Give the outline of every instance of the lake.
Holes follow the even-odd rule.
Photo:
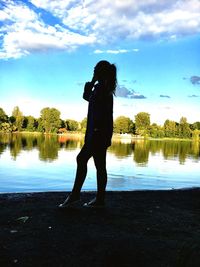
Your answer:
[[[108,181],[107,190],[117,191],[122,190],[160,189],[165,190],[175,188],[200,187],[200,142],[184,141],[154,140],[136,140],[123,139],[113,142],[112,146],[108,149],[107,160]],[[0,192],[29,192],[52,191],[70,191],[72,187],[76,170],[76,157],[84,142],[83,137],[75,135],[64,136],[35,134],[12,134],[12,135],[0,134]],[[96,190],[96,172],[92,158],[88,163],[88,174],[84,185],[83,190]]]

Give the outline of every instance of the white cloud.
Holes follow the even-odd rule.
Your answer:
[[[58,0],[46,1],[32,0],[31,2],[37,6],[45,8],[61,19],[69,28],[80,30],[86,33],[91,32],[95,34],[101,42],[108,42],[122,37],[129,38],[142,38],[146,37],[153,38],[165,35],[168,39],[171,36],[181,36],[187,34],[193,34],[200,31],[200,1],[196,0],[182,0],[178,1],[170,0],[169,1],[163,0],[143,0],[139,1],[133,0],[120,0],[106,1],[108,0],[92,1],[70,1]]]
[[[111,1],[103,0],[29,0],[36,8],[32,9],[24,3],[11,0],[2,0],[4,7],[0,12],[0,18],[5,24],[0,30],[0,35],[4,37],[0,50],[0,58],[20,57],[36,50],[59,49],[63,49],[70,51],[79,46],[87,44],[96,44],[111,45],[121,42],[139,39],[147,40],[156,39],[163,39],[174,40],[182,36],[196,34],[200,32],[200,0],[159,0],[122,0],[115,0]],[[60,25],[47,25],[42,19],[42,14],[41,9],[36,13],[37,8],[41,8],[49,12],[59,20],[61,21]],[[126,53],[126,49],[113,49],[111,50],[95,50],[95,53]],[[134,53],[139,50],[133,49]]]
[[[5,6],[3,10],[0,11],[0,20],[9,20],[9,22],[13,22],[18,23],[16,22],[21,22],[25,23],[29,21],[33,21],[37,19],[38,17],[38,15],[33,11],[26,6],[24,5],[19,5],[15,3],[15,2],[11,0],[7,1],[3,0],[2,2],[3,2]]]
[[[26,55],[34,51],[45,51],[51,49],[62,49],[70,51],[80,45],[95,43],[95,38],[92,34],[87,36],[79,34],[62,27],[59,25],[50,26],[45,24],[36,13],[31,10],[26,6],[22,5],[21,6],[16,4],[12,1],[9,2],[3,12],[4,13],[0,13],[0,18],[6,19],[10,22],[6,24],[0,29],[0,33],[3,37],[3,41],[2,48],[0,48],[0,58],[18,58],[24,55]]]
[[[52,11],[56,12],[55,13],[60,11],[65,9],[69,7],[69,5],[75,3],[73,2],[78,2],[74,0],[31,0],[30,2],[36,6],[37,7],[38,7]]]
[[[97,49],[93,52],[96,54],[120,54],[132,52],[137,52],[140,50],[138,49],[134,49],[130,50],[124,49],[115,49],[103,50]]]
[[[0,21],[3,21],[9,18],[9,15],[5,12],[2,10],[0,10]]]

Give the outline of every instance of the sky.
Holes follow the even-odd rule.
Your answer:
[[[91,80],[96,63],[101,60],[106,60],[116,65],[117,69],[118,86],[114,100],[114,118],[122,115],[133,119],[138,112],[149,112],[152,123],[163,124],[166,119],[174,120],[178,122],[182,116],[186,117],[189,123],[200,121],[200,0],[115,0],[111,1],[101,0],[0,0],[0,106],[10,116],[14,107],[19,106],[24,115],[32,115],[39,118],[41,109],[45,107],[54,107],[61,111],[61,119],[70,119],[81,120],[86,117],[88,104],[82,97],[84,83]]]

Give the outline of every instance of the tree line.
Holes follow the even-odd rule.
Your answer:
[[[81,122],[75,120],[69,119],[64,120],[60,118],[61,112],[55,108],[46,107],[41,110],[39,119],[32,116],[24,116],[22,112],[18,106],[13,109],[11,117],[7,115],[1,107],[0,110],[0,132],[6,133],[27,131],[30,132],[57,133],[64,133],[70,131],[74,131],[85,132],[86,128],[87,120],[85,117]],[[124,134],[129,133],[137,136],[157,138],[191,138],[199,140],[200,130],[200,122],[196,122],[192,124],[188,123],[185,117],[180,118],[179,122],[167,119],[162,126],[155,123],[151,123],[150,118],[150,114],[145,112],[139,112],[132,121],[129,117],[121,116],[117,117],[114,121],[114,133]]]

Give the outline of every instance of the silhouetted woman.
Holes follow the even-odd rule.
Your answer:
[[[87,120],[87,127],[85,137],[85,143],[77,157],[77,168],[75,182],[72,191],[64,202],[65,203],[59,205],[60,209],[71,206],[80,200],[80,195],[81,189],[86,177],[88,160],[93,157],[97,173],[97,193],[96,198],[87,203],[83,206],[92,207],[97,207],[104,206],[105,194],[107,181],[106,156],[107,148],[111,145],[111,141],[113,130],[113,95],[115,92],[117,80],[116,75],[116,68],[114,64],[111,64],[107,61],[99,61],[94,69],[94,74],[91,82],[86,82],[84,89],[83,98],[89,102]]]

